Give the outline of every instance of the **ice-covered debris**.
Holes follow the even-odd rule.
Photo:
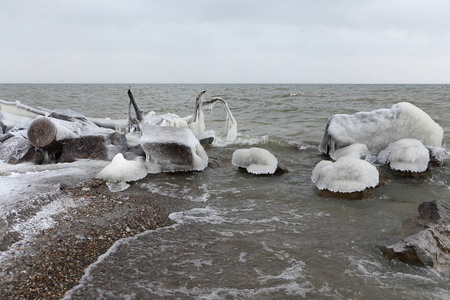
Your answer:
[[[110,164],[103,169],[95,177],[114,182],[118,182],[122,181],[127,182],[136,181],[143,178],[147,175],[146,167],[143,158],[139,157],[132,161],[126,160],[122,154],[118,153],[113,159]]]
[[[363,191],[367,188],[375,187],[379,182],[379,172],[373,165],[366,161],[350,157],[343,157],[334,162],[323,160],[317,164],[312,173],[311,181],[312,180],[320,191],[325,189],[334,192],[347,193]]]
[[[208,164],[208,156],[198,140],[190,129],[164,126],[158,126],[144,122],[139,125],[142,133],[140,143],[147,156],[147,161],[155,163],[160,166],[162,171],[200,171],[206,168]]]
[[[274,174],[277,169],[278,161],[276,157],[271,153],[267,150],[260,148],[253,147],[255,148],[243,149],[239,149],[234,152],[232,156],[232,164],[242,168],[246,168],[249,173],[258,174]]]
[[[111,192],[120,192],[125,190],[129,188],[130,186],[130,184],[129,184],[124,181],[114,182],[107,181],[106,184],[108,188]]]
[[[419,172],[424,172],[428,168],[428,164],[430,160],[430,154],[428,150],[419,140],[415,139],[402,139],[392,143],[390,143],[387,148],[381,151],[378,156],[378,160],[380,163],[389,164],[392,169],[400,171]]]
[[[227,133],[226,141],[231,142],[235,140],[237,136],[238,131],[237,130],[237,123],[231,112],[231,111],[226,101],[219,97],[216,97],[211,100],[203,102],[203,106],[208,107],[211,109],[216,102],[222,102],[225,106],[226,111],[227,115],[226,119],[225,130]]]
[[[322,141],[319,147],[319,151],[326,154],[331,154],[338,149],[356,143],[365,143],[370,151],[377,154],[388,146],[388,144],[404,138],[414,138],[420,140],[425,146],[441,146],[443,137],[443,129],[426,113],[412,104],[407,102],[403,102],[394,105],[389,109],[380,109],[369,112],[360,112],[353,115],[337,114],[331,117],[328,121],[325,133]]]
[[[330,155],[332,159],[336,160],[342,157],[346,157],[359,158],[357,159],[363,158],[370,154],[370,153],[366,145],[360,143],[356,143],[340,149],[339,149]]]
[[[34,118],[38,116],[44,116],[48,114],[45,111],[37,109],[34,108],[23,104],[19,101],[12,102],[1,100],[0,101],[0,112],[7,112],[13,114],[17,116],[20,116],[28,118]]]

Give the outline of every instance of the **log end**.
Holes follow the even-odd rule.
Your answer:
[[[31,122],[28,128],[27,135],[29,141],[31,145],[35,147],[40,148],[44,147],[50,144],[55,140],[57,132],[57,128],[51,120],[45,117],[38,117]]]

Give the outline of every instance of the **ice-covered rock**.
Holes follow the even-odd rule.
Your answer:
[[[160,166],[162,171],[200,171],[206,168],[208,164],[208,156],[198,140],[190,129],[167,126],[158,126],[144,122],[139,125],[142,133],[140,143],[147,156],[147,161],[155,163]]]
[[[138,157],[134,160],[130,161],[125,159],[123,155],[119,153],[112,159],[111,163],[99,172],[96,177],[106,180],[116,182],[127,182],[136,181],[143,178],[147,175],[147,172],[144,160],[142,157]]]
[[[337,114],[331,117],[328,121],[323,139],[319,147],[319,151],[326,154],[332,154],[338,149],[356,143],[365,143],[370,151],[377,154],[388,146],[388,144],[404,138],[412,138],[420,140],[426,146],[441,146],[443,137],[443,129],[426,113],[419,108],[408,102],[403,102],[394,105],[389,109],[380,109],[369,112],[360,112],[353,115]]]
[[[387,148],[381,151],[378,156],[378,160],[380,163],[389,164],[392,169],[400,171],[415,172],[423,172],[427,170],[430,159],[430,154],[427,148],[417,139],[402,139],[389,144]]]
[[[277,169],[278,161],[276,157],[271,153],[267,150],[260,148],[253,147],[255,148],[243,149],[239,149],[234,152],[232,156],[232,164],[242,168],[246,168],[249,173],[256,174],[274,174]]]
[[[365,144],[357,143],[345,147],[341,148],[340,148],[330,155],[332,159],[337,160],[342,157],[350,157],[360,159],[365,157],[370,154],[370,152]]]
[[[350,157],[343,157],[334,162],[323,160],[317,164],[312,173],[311,181],[316,185],[319,190],[328,190],[332,192],[347,193],[357,192],[377,186],[379,182],[379,172],[373,165],[366,161]]]

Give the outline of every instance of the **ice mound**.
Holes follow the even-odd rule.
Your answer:
[[[268,151],[264,149],[260,148],[251,148],[247,149],[239,149],[234,152],[232,156],[232,164],[242,168],[246,168],[249,173],[256,174],[274,174],[277,169],[278,161],[276,157]]]
[[[319,147],[319,151],[326,154],[332,154],[338,149],[356,143],[365,143],[370,151],[377,154],[391,143],[404,138],[412,138],[420,140],[424,145],[440,147],[442,143],[443,135],[443,129],[426,113],[412,104],[407,102],[403,102],[394,105],[389,109],[380,109],[369,112],[359,112],[353,115],[337,114],[331,117],[328,121],[325,133],[322,141]]]
[[[373,165],[366,161],[350,157],[343,157],[334,162],[323,160],[317,164],[312,173],[311,181],[312,180],[320,191],[325,189],[333,192],[348,193],[363,191],[367,188],[375,187],[379,182],[379,174],[377,169]]]
[[[330,155],[332,159],[337,160],[340,158],[345,157],[349,157],[356,158],[358,159],[363,158],[370,154],[370,152],[365,144],[357,143],[339,149],[334,152],[334,153]]]
[[[385,164],[389,163],[391,168],[395,170],[401,171],[418,172],[424,172],[428,168],[428,164],[430,160],[430,155],[428,150],[419,140],[415,139],[402,139],[390,144],[389,144],[387,148],[380,152],[378,156],[378,161]]]
[[[110,164],[103,169],[95,177],[114,182],[118,181],[119,182],[123,181],[124,182],[136,181],[143,178],[147,175],[146,167],[143,158],[139,157],[135,160],[131,161],[126,160],[122,154],[118,153],[113,159]]]
[[[171,172],[178,171],[200,171],[206,168],[208,164],[208,156],[198,140],[190,129],[167,126],[158,126],[143,122],[140,126],[142,134],[140,141],[142,147],[146,154],[148,162],[152,162],[160,166],[162,171],[167,171]]]

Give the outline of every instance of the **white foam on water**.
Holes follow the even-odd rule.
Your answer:
[[[228,218],[224,217],[222,213],[218,210],[211,207],[211,206],[207,206],[203,208],[196,208],[183,212],[179,212],[171,213],[168,217],[179,224],[189,223],[193,221],[197,223],[221,224],[225,222],[231,222]]]
[[[155,194],[176,198],[182,198],[194,202],[207,203],[211,196],[208,187],[205,183],[199,187],[201,195],[194,195],[198,193],[193,191],[193,188],[174,184],[167,182],[150,182],[148,183],[143,183],[139,185],[141,189],[145,189]]]

